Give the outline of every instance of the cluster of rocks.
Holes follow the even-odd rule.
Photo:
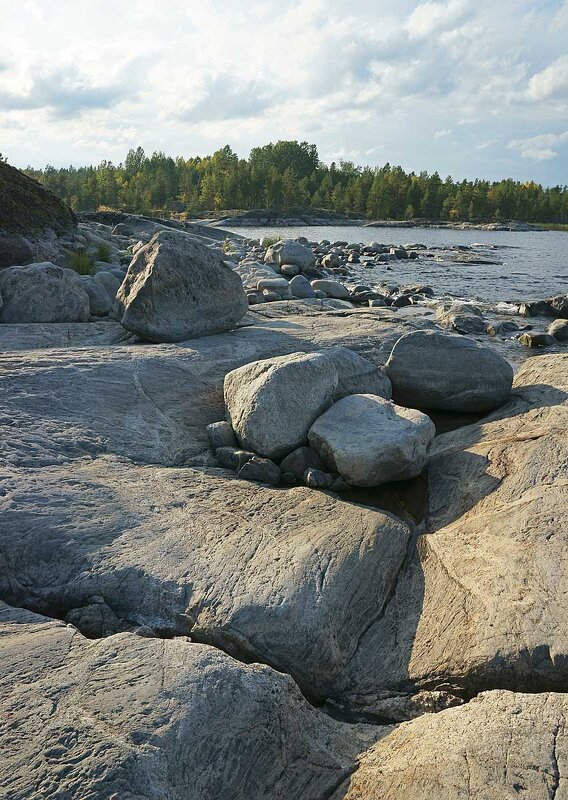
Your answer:
[[[249,307],[238,264],[227,266],[227,246],[195,229],[107,212],[49,237],[50,254],[0,270],[6,321],[0,328],[2,465],[0,472],[0,697],[3,750],[0,795],[12,798],[46,797],[247,800],[405,800],[520,797],[541,800],[559,797],[565,784],[568,648],[566,573],[568,488],[568,356],[554,353],[529,359],[516,374],[497,350],[500,334],[478,345],[480,309],[447,308],[431,319],[339,300],[292,299]],[[94,236],[104,239],[106,260],[90,278],[125,273],[107,314],[94,314],[87,281],[58,262],[77,247],[93,258],[102,251]],[[398,494],[407,513],[339,494],[349,487],[378,487]],[[287,247],[275,246],[269,263],[248,262],[242,270],[269,269],[289,282],[321,267],[305,260],[296,276],[286,276]],[[562,329],[564,305],[551,299],[557,331]]]
[[[235,470],[240,478],[276,485],[281,483],[340,492],[353,487],[369,487],[416,477],[424,468],[436,430],[430,418],[419,409],[472,413],[488,412],[508,401],[514,374],[508,362],[498,354],[469,340],[431,331],[417,331],[398,338],[383,370],[347,348],[335,347],[312,354],[299,353],[252,362],[227,374],[223,383],[227,419],[207,426],[211,446],[220,465]]]

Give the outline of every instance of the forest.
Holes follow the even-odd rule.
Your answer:
[[[61,197],[76,211],[115,209],[136,213],[186,213],[192,217],[220,211],[261,209],[283,212],[322,210],[369,219],[418,219],[464,221],[500,221],[516,219],[528,222],[568,223],[568,186],[544,187],[534,182],[471,180],[442,179],[438,173],[410,172],[388,163],[381,167],[358,166],[349,161],[327,164],[321,163],[316,145],[294,141],[280,141],[252,149],[248,159],[241,159],[228,145],[205,157],[171,157],[159,151],[147,156],[141,147],[129,151],[124,162],[116,165],[106,160],[95,166],[35,169],[29,166],[25,171]]]

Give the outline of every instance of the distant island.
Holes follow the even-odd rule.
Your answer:
[[[97,166],[34,169],[30,166],[24,171],[62,198],[76,211],[114,209],[133,213],[196,216],[231,216],[220,212],[227,209],[246,211],[261,209],[277,217],[292,218],[309,214],[335,221],[326,224],[338,224],[338,220],[393,220],[400,221],[437,220],[452,223],[469,222],[475,225],[520,220],[529,223],[561,225],[568,224],[568,186],[544,187],[533,182],[472,180],[443,179],[437,174],[407,172],[399,166],[363,167],[344,160],[328,165],[321,162],[316,145],[298,141],[280,141],[252,149],[248,159],[241,159],[228,145],[205,157],[171,157],[159,151],[147,156],[141,147],[129,151],[124,163],[117,165],[105,160]]]

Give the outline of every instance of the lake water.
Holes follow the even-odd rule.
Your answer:
[[[381,265],[372,269],[359,267],[355,269],[357,281],[397,283],[404,284],[419,282],[431,285],[438,296],[446,295],[489,302],[541,298],[551,295],[568,293],[568,232],[500,232],[427,229],[373,228],[351,226],[344,227],[236,228],[228,230],[246,237],[275,236],[279,238],[293,238],[304,235],[309,241],[347,241],[368,244],[373,241],[388,244],[422,243],[430,249],[478,244],[474,251],[480,258],[502,262],[501,264],[475,264],[453,263],[451,254],[438,251],[435,260],[422,257],[416,261],[404,260]]]

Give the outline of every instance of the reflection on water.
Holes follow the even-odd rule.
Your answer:
[[[355,242],[368,244],[374,240],[384,244],[398,244],[417,243],[432,247],[475,246],[475,255],[480,258],[503,263],[491,264],[455,263],[422,258],[416,261],[405,260],[387,264],[371,269],[353,265],[357,281],[399,283],[430,283],[438,296],[446,294],[467,299],[476,299],[491,302],[533,298],[568,292],[568,232],[503,232],[440,230],[432,229],[369,228],[350,226],[344,227],[238,228],[228,229],[246,237],[276,236],[282,238],[306,237],[311,241],[326,240]]]

